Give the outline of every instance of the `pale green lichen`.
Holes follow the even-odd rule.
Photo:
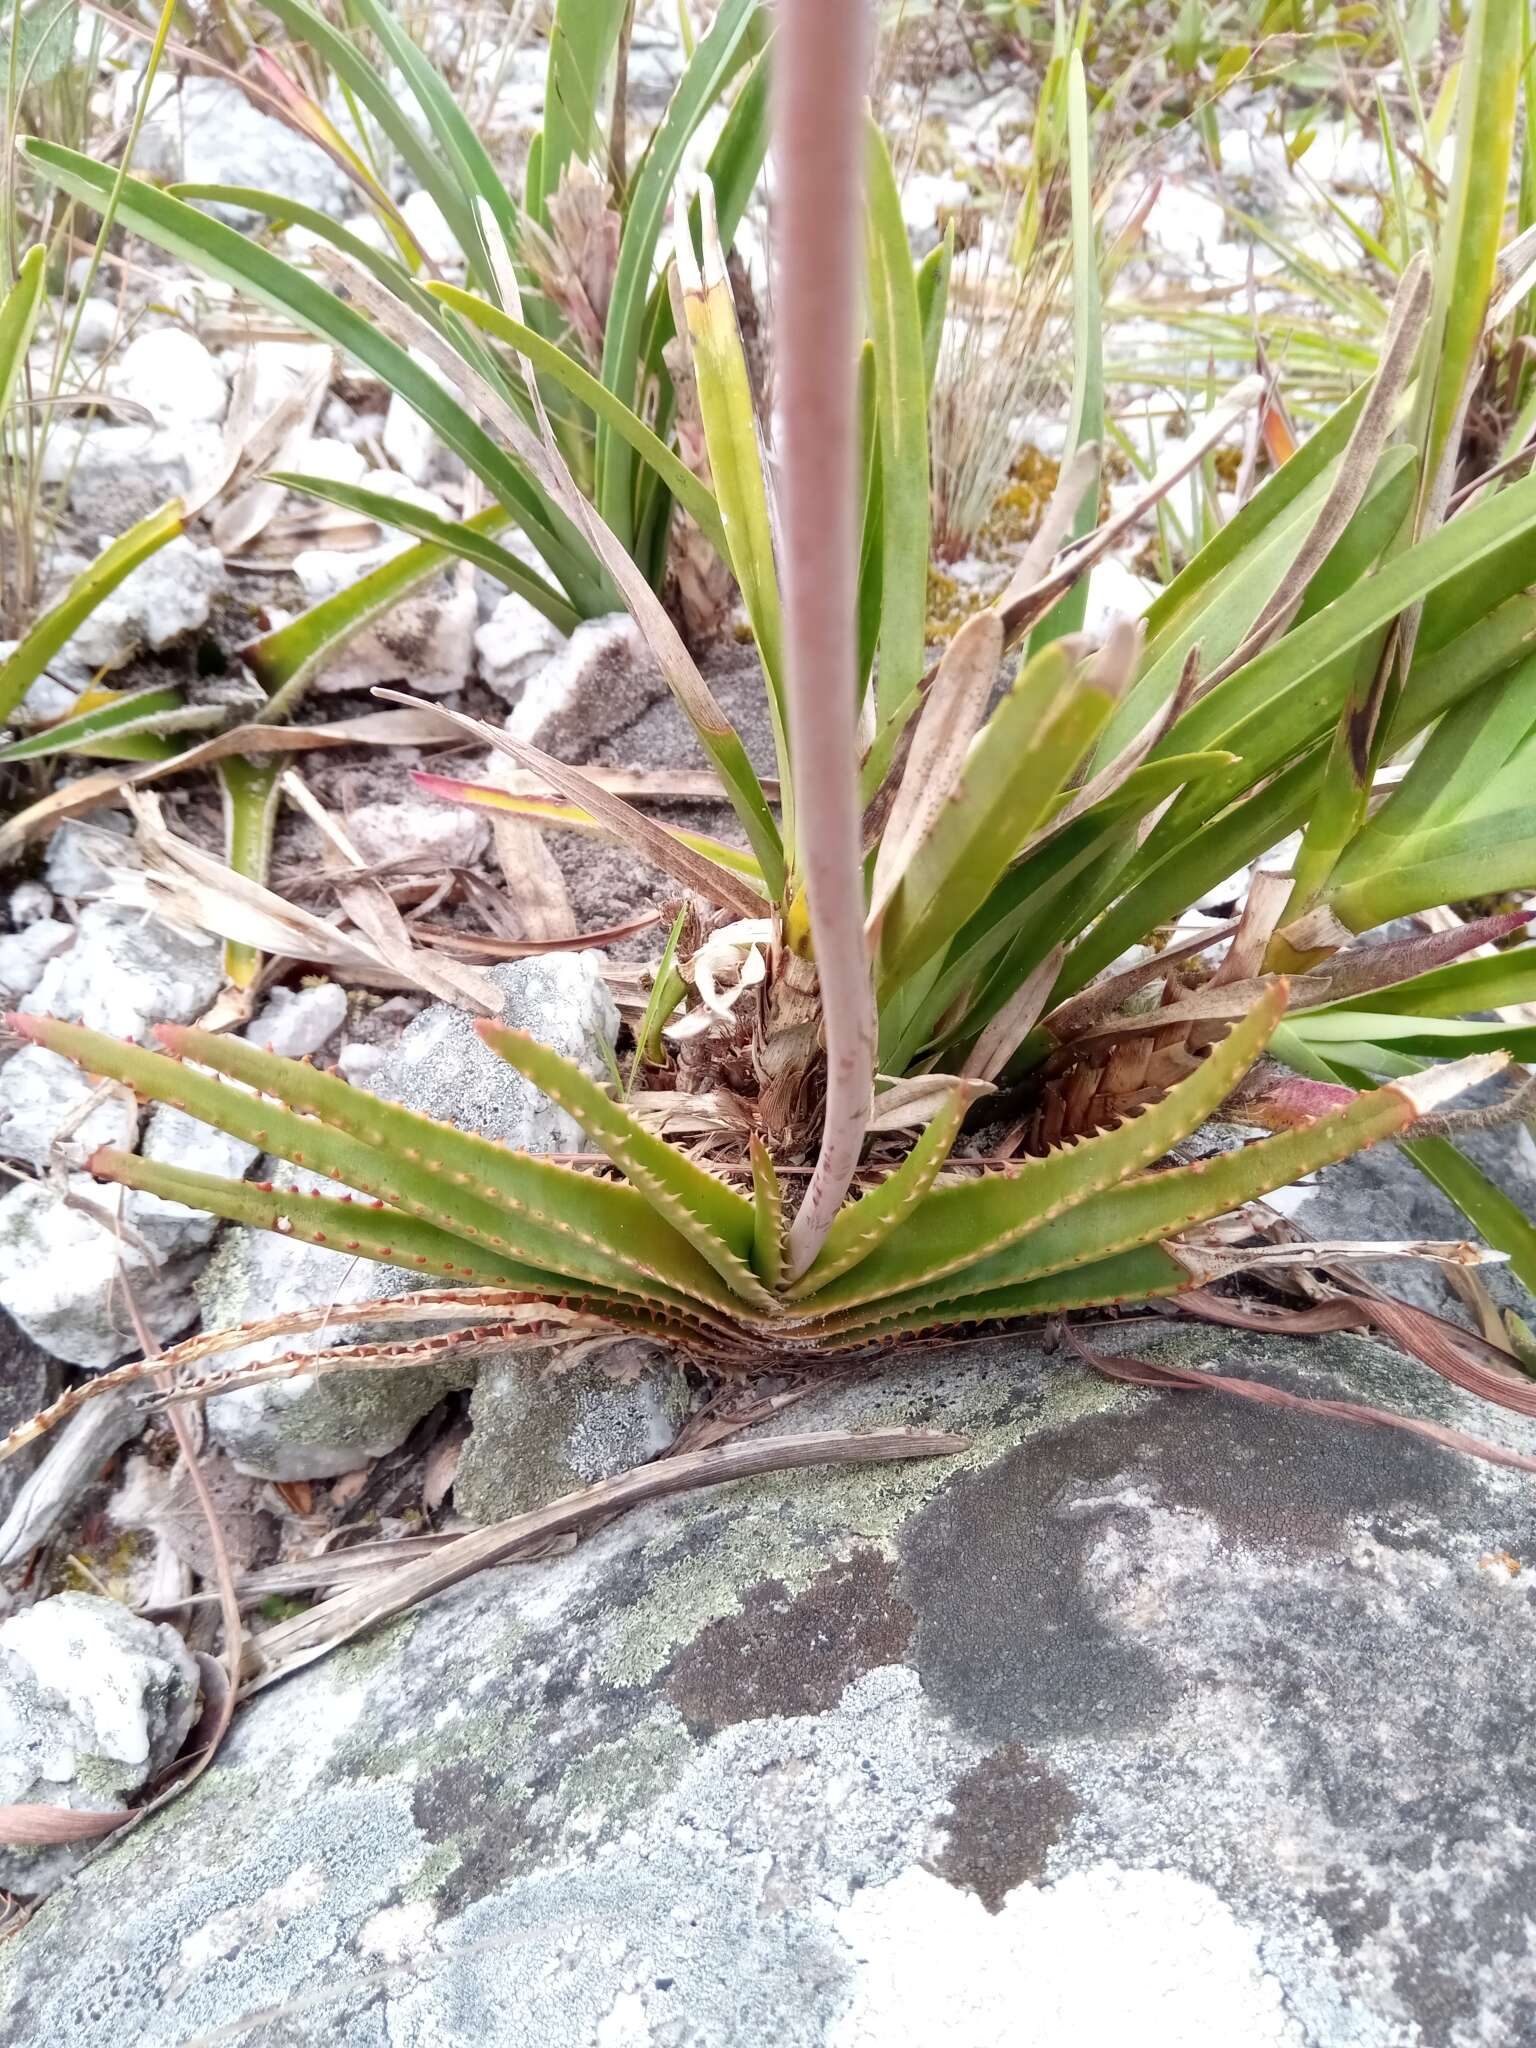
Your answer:
[[[933,1410],[924,1420],[967,1436],[968,1449],[952,1457],[841,1469],[826,1495],[827,1515],[817,1515],[818,1475],[804,1470],[774,1474],[734,1491],[728,1510],[700,1501],[679,1509],[666,1537],[646,1546],[647,1593],[623,1613],[601,1670],[607,1679],[620,1686],[645,1685],[709,1624],[740,1612],[746,1593],[769,1578],[780,1581],[791,1595],[800,1594],[832,1559],[859,1543],[892,1556],[899,1531],[957,1474],[987,1467],[1022,1442],[1126,1404],[1127,1390],[1095,1375],[1051,1375],[1028,1404],[1020,1404],[1017,1371],[982,1358],[935,1375]],[[877,1379],[863,1389],[840,1392],[840,1420],[853,1405],[861,1427],[915,1420],[910,1413],[894,1413],[889,1395]],[[707,1525],[713,1525],[707,1547],[689,1539]],[[805,1427],[817,1426],[804,1410]]]
[[[401,1902],[431,1901],[435,1899],[462,1864],[462,1856],[456,1845],[446,1841],[435,1845],[429,1851],[418,1872],[401,1890]]]

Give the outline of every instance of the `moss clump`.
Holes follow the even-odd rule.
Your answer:
[[[973,594],[953,576],[930,565],[928,576],[925,636],[930,644],[949,640],[973,609]]]

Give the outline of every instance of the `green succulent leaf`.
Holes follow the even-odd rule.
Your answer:
[[[737,1293],[760,1307],[773,1306],[750,1264],[754,1238],[753,1205],[688,1156],[648,1130],[576,1065],[524,1033],[482,1021],[477,1027],[481,1040],[572,1116],[667,1222],[694,1245]]]

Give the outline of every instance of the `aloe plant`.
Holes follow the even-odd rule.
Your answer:
[[[613,1330],[661,1337],[723,1370],[758,1367],[767,1348],[784,1355],[839,1353],[951,1326],[1176,1294],[1204,1275],[1198,1256],[1180,1257],[1179,1232],[1377,1141],[1398,1135],[1489,1064],[1432,1071],[1368,1092],[1304,1129],[1278,1133],[1226,1158],[1156,1173],[1147,1169],[1214,1112],[1263,1049],[1285,1009],[1286,987],[1277,981],[1185,1080],[1114,1130],[1001,1170],[950,1159],[973,1090],[959,1082],[899,1167],[834,1208],[815,1248],[798,1271],[779,1177],[765,1146],[754,1147],[749,1188],[737,1188],[655,1133],[575,1065],[523,1034],[482,1022],[485,1043],[581,1121],[620,1179],[515,1152],[376,1098],[310,1066],[267,1054],[234,1037],[163,1026],[159,1054],[56,1020],[16,1015],[13,1030],[152,1101],[173,1104],[298,1165],[356,1188],[362,1202],[223,1179],[107,1150],[94,1155],[93,1171],[124,1184],[309,1242],[421,1271],[482,1320],[533,1297]]]
[[[484,1024],[485,1041],[575,1116],[609,1164],[597,1173],[509,1152],[232,1039],[175,1029],[157,1054],[33,1016],[14,1028],[85,1067],[355,1189],[362,1202],[208,1178],[116,1153],[96,1155],[102,1175],[231,1218],[420,1270],[463,1320],[526,1313],[608,1332],[649,1331],[729,1370],[777,1353],[826,1355],[955,1326],[1177,1293],[1210,1265],[1181,1233],[1366,1145],[1395,1137],[1527,1048],[1505,1028],[1429,1030],[1423,983],[1487,936],[1343,950],[1383,889],[1443,887],[1467,835],[1486,845],[1528,755],[1524,659],[1536,638],[1525,558],[1536,484],[1495,478],[1480,502],[1457,507],[1441,492],[1449,364],[1468,381],[1477,357],[1424,344],[1447,287],[1409,266],[1374,377],[1221,528],[1136,625],[1121,623],[1096,648],[1077,631],[1084,581],[1136,512],[1090,527],[1103,393],[1093,335],[1079,337],[1076,452],[1013,581],[926,666],[919,591],[927,572],[925,416],[934,274],[913,270],[883,140],[860,120],[863,10],[783,0],[777,48],[783,142],[777,295],[784,431],[777,468],[765,460],[725,269],[719,199],[707,177],[674,198],[678,282],[709,458],[716,526],[757,640],[779,756],[779,815],[653,590],[614,492],[583,490],[542,382],[540,330],[524,309],[515,244],[490,196],[470,196],[483,291],[423,290],[422,299],[511,351],[494,376],[462,352],[465,399],[508,438],[509,457],[629,605],[718,774],[748,850],[669,831],[568,766],[456,712],[439,715],[548,779],[561,805],[457,787],[452,795],[623,837],[675,878],[686,901],[640,1030],[625,1100],[519,1034]],[[1335,778],[1339,732],[1358,733],[1356,789],[1427,732],[1452,769],[1414,771],[1372,818],[1352,813],[1311,880],[1257,884],[1215,972],[1183,973],[1206,942],[1143,946],[1215,883],[1301,825]],[[1246,1114],[1274,1133],[1225,1157],[1157,1169],[1243,1083]],[[1230,392],[1148,488],[1154,504],[1266,396],[1256,379]],[[1266,1048],[1332,1080],[1299,1119],[1254,1064]],[[670,1110],[725,1101],[709,1163],[657,1133]],[[863,337],[857,261],[860,176],[868,187]],[[1394,989],[1419,1027],[1388,1029]],[[1403,838],[1422,854],[1404,885]]]

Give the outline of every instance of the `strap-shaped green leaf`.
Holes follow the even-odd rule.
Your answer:
[[[776,1293],[781,1285],[784,1265],[784,1222],[782,1189],[770,1152],[756,1132],[750,1134],[749,1145],[753,1182],[753,1231],[752,1264],[758,1277],[766,1288]]]
[[[18,265],[15,280],[0,305],[0,422],[4,421],[37,321],[45,290],[46,248],[39,243],[28,249]]]
[[[472,210],[465,202],[457,181],[415,123],[397,87],[383,76],[352,37],[302,0],[270,0],[270,10],[296,40],[308,45],[364,105],[417,180],[435,200],[467,258],[479,248]]]
[[[881,933],[879,961],[881,993],[900,986],[980,909],[1021,845],[1046,817],[1054,800],[1093,743],[1114,706],[1110,694],[1078,679],[1065,647],[1055,643],[1031,659],[972,744],[951,802],[946,804],[915,851],[887,909]]]
[[[775,1305],[749,1265],[754,1234],[753,1204],[710,1173],[688,1155],[651,1132],[576,1065],[526,1033],[482,1021],[475,1026],[482,1041],[572,1116],[661,1216],[703,1255],[734,1291],[761,1308]]]
[[[367,574],[243,649],[242,658],[268,694],[269,702],[258,722],[280,722],[296,709],[309,684],[356,634],[441,570],[452,557],[449,548],[423,542],[389,558]],[[498,504],[461,523],[463,532],[490,535],[506,527],[511,516]],[[573,615],[562,601],[554,622]],[[531,602],[539,602],[532,590],[524,589]]]
[[[227,715],[221,707],[188,705],[177,688],[153,686],[124,694],[102,694],[101,701],[0,750],[0,762],[13,762],[71,753],[102,759],[169,759],[178,750],[162,737],[174,732],[209,729],[223,724]]]
[[[1197,1278],[1158,1243],[1094,1261],[1045,1278],[1026,1282],[991,1296],[984,1320],[1000,1321],[1066,1313],[1090,1308],[1139,1303],[1180,1293],[1200,1283]],[[905,1309],[879,1317],[857,1328],[820,1335],[816,1348],[831,1351],[857,1349],[954,1329],[959,1319],[950,1304]]]
[[[975,1090],[963,1086],[955,1088],[938,1114],[927,1125],[901,1165],[882,1182],[839,1212],[813,1265],[787,1293],[790,1300],[801,1300],[862,1261],[901,1224],[909,1219],[927,1195],[955,1142]]]
[[[517,210],[480,137],[445,80],[431,64],[396,15],[395,9],[376,0],[350,0],[350,5],[374,33],[398,74],[405,80],[446,163],[468,213],[474,219],[477,200],[488,204],[505,237],[516,235]],[[479,236],[463,246],[466,258],[480,268]],[[488,279],[493,275],[488,260],[481,273]]]
[[[615,51],[629,0],[559,0],[549,31],[549,47],[540,148],[536,161],[530,158],[525,195],[528,212],[544,227],[549,225],[547,202],[572,158],[584,164],[598,154],[598,113],[605,75]]]
[[[601,369],[602,382],[632,411],[640,401],[640,373],[648,295],[655,266],[657,244],[672,191],[693,135],[736,71],[761,43],[765,25],[756,0],[724,0],[708,32],[699,40],[632,181],[609,307]],[[599,419],[596,445],[597,510],[626,547],[634,541],[634,458],[632,449]]]
[[[387,528],[391,527],[484,570],[531,603],[562,632],[571,633],[581,617],[545,580],[472,521],[452,521],[408,499],[331,479],[292,472],[270,471],[268,481],[357,513]]]
[[[102,550],[71,582],[61,598],[38,618],[8,658],[0,666],[0,723],[6,720],[52,659],[99,605],[137,567],[184,530],[185,514],[180,500],[173,500],[141,520]]]
[[[384,379],[492,491],[529,537],[575,606],[590,616],[612,607],[608,585],[580,534],[527,473],[423,364],[356,308],[345,303],[322,284],[236,230],[136,178],[122,179],[118,212],[123,223],[157,245],[247,293],[339,347]],[[34,139],[22,145],[29,162],[40,175],[89,204],[101,204],[118,183],[111,170],[74,151]]]
[[[1260,1053],[1284,1011],[1288,990],[1278,981],[1194,1070],[1158,1101],[1105,1133],[1059,1149],[1012,1172],[932,1191],[914,1213],[889,1234],[851,1271],[832,1281],[803,1305],[818,1314],[899,1293],[916,1285],[945,1282],[949,1294],[966,1290],[968,1272],[1025,1238],[1034,1239],[1051,1219],[1067,1214],[1096,1194],[1118,1189],[1128,1176],[1150,1165],[1213,1113]]]
[[[878,699],[880,713],[888,717],[918,684],[923,673],[929,548],[929,471],[926,351],[922,314],[896,178],[883,136],[872,120],[867,125],[866,244],[883,494],[881,527],[883,603],[879,640]]]
[[[483,299],[449,283],[434,283],[429,289],[433,297],[488,334],[525,354],[537,369],[585,405],[633,449],[659,477],[724,558],[727,552],[719,508],[712,493],[645,422],[561,347]]]

